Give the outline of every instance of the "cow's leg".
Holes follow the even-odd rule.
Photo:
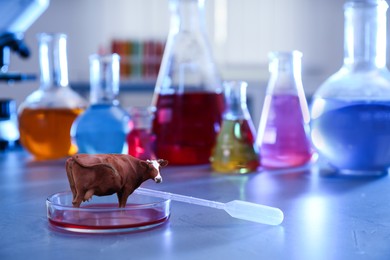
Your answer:
[[[119,207],[121,207],[121,203],[123,194],[122,191],[118,191],[120,192],[117,192],[118,201]]]
[[[85,196],[85,192],[78,192],[75,198],[72,202],[72,203],[74,207],[80,207],[81,203],[83,200]]]
[[[122,193],[122,195],[120,199],[119,200],[119,207],[124,208],[126,206],[127,200],[129,196],[132,192],[133,191],[128,190],[124,190]]]
[[[73,201],[75,199],[77,191],[76,192],[75,185],[73,176],[72,163],[73,165],[73,160],[72,158],[68,158],[66,162],[66,171],[68,179],[72,193],[73,197]]]
[[[73,194],[72,202],[73,206],[76,202],[77,195],[77,191],[76,190]]]

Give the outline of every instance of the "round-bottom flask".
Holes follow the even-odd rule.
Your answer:
[[[120,107],[107,104],[93,104],[82,114],[76,119],[72,128],[72,135],[77,145],[79,153],[97,154],[100,153],[121,153],[125,152],[125,142],[128,129],[128,114]]]
[[[388,6],[386,2],[382,0],[374,1],[348,1],[345,5],[345,18],[344,61],[342,68],[323,83],[313,97],[313,103],[311,111],[311,135],[313,143],[319,152],[320,156],[340,174],[368,176],[386,174],[390,166],[390,74],[386,66],[386,13]]]
[[[63,158],[76,153],[77,149],[76,145],[72,143],[70,133],[71,126],[77,116],[83,112],[87,104],[81,97],[68,86],[67,62],[66,47],[66,35],[62,34],[48,34],[44,33],[38,35],[39,43],[39,55],[41,75],[41,81],[40,88],[29,95],[19,107],[18,118],[21,144],[27,150],[38,160],[58,159]]]
[[[79,153],[97,154],[100,153],[122,153],[126,152],[126,136],[129,131],[129,117],[125,110],[119,105],[119,101],[116,98],[119,92],[119,55],[114,54],[105,56],[93,55],[90,56],[91,106],[75,120],[71,130],[71,134],[77,145]]]

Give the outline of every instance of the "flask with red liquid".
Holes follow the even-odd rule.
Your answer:
[[[131,118],[130,123],[130,128],[132,129],[127,136],[128,154],[140,159],[145,160],[152,159],[156,159],[154,151],[155,134],[151,133],[151,128],[153,117],[153,107],[131,107],[128,112]]]
[[[170,5],[172,14],[170,31],[164,53],[155,89],[153,100],[153,105],[156,109],[156,114],[153,123],[153,131],[156,135],[156,155],[169,161],[171,165],[207,164],[221,124],[224,105],[221,82],[214,63],[206,35],[203,14],[204,0],[171,0]]]
[[[312,157],[312,152],[311,143],[309,137],[309,123],[310,117],[301,79],[301,61],[302,53],[298,51],[290,52],[273,52],[269,54],[270,59],[269,68],[271,75],[269,80],[258,132],[257,143],[260,147],[261,165],[266,168],[279,168],[294,167],[303,165],[310,161]]]

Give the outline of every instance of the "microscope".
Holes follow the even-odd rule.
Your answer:
[[[0,0],[0,82],[11,83],[37,79],[35,75],[12,72],[8,71],[10,63],[11,52],[16,52],[21,58],[29,58],[30,52],[24,41],[24,33],[31,25],[49,6],[49,0]],[[13,99],[0,99],[0,152],[17,146],[19,137],[19,133],[17,125],[16,104]]]
[[[30,52],[24,41],[24,33],[39,16],[46,10],[49,5],[49,0],[0,0],[0,18],[1,16],[0,25],[0,81],[11,82],[29,80],[34,80],[37,76],[28,74],[14,73],[8,71],[10,63],[11,52],[16,52],[21,58],[27,58],[30,56]]]

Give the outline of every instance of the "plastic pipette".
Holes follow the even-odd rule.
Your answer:
[[[204,206],[219,209],[225,210],[229,215],[235,218],[251,221],[264,224],[273,225],[278,225],[282,222],[284,218],[284,214],[280,209],[264,205],[243,201],[239,200],[235,200],[225,203],[213,201],[187,196],[160,191],[143,188],[139,188],[134,192],[141,195],[146,195],[166,199]]]

